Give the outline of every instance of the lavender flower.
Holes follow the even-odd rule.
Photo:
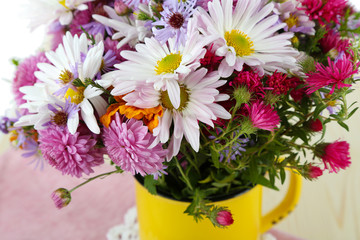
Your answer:
[[[188,1],[186,2],[174,0],[170,0],[165,2],[163,6],[164,10],[160,13],[162,17],[157,21],[152,24],[154,26],[153,31],[156,39],[162,43],[164,43],[170,38],[175,37],[175,46],[179,46],[180,44],[184,45],[186,41],[187,29],[188,22],[193,13],[196,1],[194,0]],[[164,28],[155,28],[158,26]]]
[[[58,104],[55,104],[55,106],[48,104],[48,108],[51,112],[55,113],[51,116],[51,120],[44,124],[44,126],[48,126],[52,124],[58,126],[62,128],[67,126],[69,118],[70,119],[72,119],[76,117],[76,115],[80,109],[79,109],[78,105],[75,104],[71,102],[71,98],[69,96],[65,101],[65,106],[62,106]]]
[[[241,156],[241,152],[245,152],[247,150],[244,148],[249,140],[250,139],[244,138],[240,138],[231,146],[231,152],[229,147],[228,147],[221,152],[220,155],[220,161],[221,163],[224,159],[228,159],[227,161],[229,164],[231,160],[236,160],[237,155],[238,156]],[[233,135],[234,136],[238,133],[234,132]]]

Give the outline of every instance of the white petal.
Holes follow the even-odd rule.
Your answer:
[[[94,115],[94,111],[90,103],[87,99],[84,99],[80,104],[81,111],[81,115],[89,130],[96,134],[98,134],[100,133],[100,129],[97,123],[96,119]]]
[[[77,112],[76,114],[72,114],[74,115],[68,119],[67,124],[68,129],[71,134],[75,134],[76,131],[78,127],[79,123],[79,115]]]
[[[177,81],[172,79],[170,81],[169,79],[166,83],[167,92],[170,100],[174,108],[177,109],[180,107],[180,87]]]

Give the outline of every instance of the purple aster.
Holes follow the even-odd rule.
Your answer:
[[[123,4],[124,3],[128,6],[134,8],[132,9],[137,10],[140,4],[148,5],[150,1],[151,0],[123,0]]]
[[[39,71],[37,64],[41,62],[49,63],[48,59],[45,57],[45,53],[41,51],[38,55],[30,57],[21,62],[17,68],[14,80],[13,81],[12,89],[15,96],[15,100],[18,106],[27,102],[23,98],[24,94],[19,90],[21,87],[26,86],[32,86],[37,82],[37,78],[35,77],[34,72]]]
[[[72,119],[77,117],[78,112],[80,109],[77,104],[71,102],[71,98],[69,96],[65,101],[65,106],[62,106],[58,104],[55,104],[55,106],[48,104],[48,109],[54,114],[50,117],[50,121],[49,121],[43,125],[45,126],[55,125],[62,128],[66,127],[69,119]]]
[[[86,24],[85,24],[82,26],[85,30],[87,32],[91,35],[95,36],[100,33],[103,36],[105,36],[105,32],[110,36],[114,35],[112,29],[108,26],[104,25],[101,23],[94,21],[91,22]]]
[[[79,77],[78,74],[78,63],[76,63],[75,66],[70,66],[70,70],[65,69],[65,70],[62,71],[59,77],[60,78],[55,81],[60,85],[64,85],[60,89],[54,92],[53,95],[58,96],[64,96],[68,90],[70,88],[74,88],[73,83],[73,81]],[[86,56],[81,56],[81,60],[82,62],[84,61]]]
[[[62,128],[53,125],[46,129],[39,131],[39,140],[40,144],[39,147],[44,157],[49,164],[53,166],[64,174],[74,176],[79,178],[84,174],[88,175],[93,172],[93,167],[103,164],[104,160],[102,150],[96,147],[97,142],[91,135],[78,132],[71,134],[67,128]]]
[[[329,101],[327,102],[327,106],[326,108],[329,112],[329,114],[337,114],[341,109],[341,108],[337,100],[331,100],[333,101]],[[320,92],[320,94],[322,98],[327,100],[331,98],[331,94],[327,94],[323,92]]]
[[[143,124],[143,122],[135,119],[130,119],[123,122],[118,113],[116,113],[115,118],[110,124],[109,128],[104,128],[104,132],[103,137],[107,152],[112,161],[126,171],[131,172],[134,176],[137,172],[143,176],[147,174],[153,174],[156,178],[164,168],[162,163],[164,162],[167,150],[162,148],[162,144],[158,144],[151,148],[151,144],[155,141],[155,137],[148,131],[148,127]]]
[[[291,1],[286,1],[288,2],[280,3],[275,3],[275,5],[274,12],[279,15],[280,19],[280,21],[285,23],[287,24],[284,28],[285,31],[296,32],[300,32],[305,34],[314,35],[315,33],[315,23],[309,19],[309,18],[303,10],[298,10],[299,3],[295,3]]]
[[[103,57],[102,62],[100,67],[101,71],[100,70],[96,76],[98,80],[99,79],[101,78],[101,74],[104,73],[111,72],[109,71],[115,70],[114,65],[120,63],[120,62],[117,58],[115,54],[116,53],[111,50],[110,50],[106,52],[106,53]]]
[[[166,1],[163,6],[164,10],[160,13],[162,17],[151,25],[156,26],[153,30],[156,39],[162,43],[164,43],[170,38],[175,37],[175,46],[180,46],[180,44],[185,44],[186,40],[188,22],[193,13],[196,1],[194,0],[184,2],[182,1],[173,0],[169,1]],[[159,29],[157,28],[159,25]]]

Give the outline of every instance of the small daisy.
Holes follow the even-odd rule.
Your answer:
[[[99,134],[100,130],[95,117],[93,106],[99,115],[105,114],[107,105],[106,101],[101,97],[102,91],[90,85],[85,86],[85,80],[94,80],[96,74],[100,71],[103,58],[104,46],[102,41],[89,49],[88,42],[85,34],[72,37],[69,31],[63,39],[63,45],[59,45],[56,52],[47,52],[46,55],[51,63],[39,63],[38,66],[41,71],[35,72],[35,76],[41,81],[35,85],[21,88],[21,92],[25,93],[24,99],[29,101],[21,106],[27,108],[33,116],[25,116],[16,123],[17,126],[32,125],[36,124],[36,128],[41,128],[44,119],[43,115],[53,112],[48,110],[48,104],[66,106],[66,99],[68,99],[80,109],[80,115],[90,130],[94,133]],[[71,134],[75,133],[79,123],[79,114],[74,114],[74,117],[68,119],[68,127]],[[83,86],[73,85],[75,79],[81,80]],[[59,100],[63,105],[59,104]]]
[[[91,2],[95,0],[33,0],[27,9],[28,9],[27,14],[30,20],[30,28],[34,29],[44,24],[49,24],[57,20],[59,21],[61,25],[66,25],[70,24],[73,18],[73,11],[76,10],[82,11],[88,9],[87,2]]]
[[[187,31],[187,25],[189,20],[193,13],[196,1],[193,0],[184,2],[182,1],[172,0],[174,1],[168,1],[167,5],[163,5],[164,10],[160,13],[162,17],[157,21],[151,24],[154,26],[153,31],[156,39],[160,41],[163,45],[169,38],[176,37],[175,45],[178,46],[185,43],[186,39]],[[162,27],[157,29],[157,26]]]
[[[213,121],[218,118],[225,119],[230,119],[231,115],[221,106],[215,102],[228,100],[229,96],[225,94],[220,94],[217,88],[225,84],[226,80],[219,80],[219,76],[217,72],[211,72],[209,75],[204,67],[191,73],[178,83],[180,88],[180,106],[176,109],[170,100],[168,91],[156,90],[148,84],[139,87],[124,97],[127,104],[141,108],[149,108],[161,105],[164,110],[163,117],[159,119],[159,125],[153,130],[153,134],[156,138],[153,144],[157,144],[158,142],[165,143],[170,139],[170,130],[173,122],[173,133],[168,148],[169,152],[167,157],[169,160],[178,153],[183,137],[185,137],[195,151],[198,151],[200,146],[200,133],[198,120],[214,128]]]
[[[263,5],[264,1],[258,0],[238,0],[233,10],[233,0],[215,0],[208,3],[209,13],[201,8],[193,14],[197,20],[200,30],[205,36],[214,36],[217,40],[215,43],[216,55],[225,57],[219,67],[219,72],[222,77],[228,77],[232,74],[234,70],[241,71],[245,64],[257,70],[262,75],[266,72],[273,72],[277,70],[282,72],[295,67],[295,57],[299,53],[291,47],[290,39],[294,36],[290,32],[278,34],[277,32],[285,27],[286,23],[277,24],[279,17],[276,15],[271,15],[274,7],[273,3]]]
[[[209,39],[202,38],[197,31],[193,31],[186,42],[185,46],[181,46],[177,49],[174,38],[169,39],[168,44],[162,44],[154,38],[146,38],[145,43],[136,45],[136,51],[122,51],[121,56],[128,60],[114,66],[120,70],[103,75],[103,80],[108,81],[113,81],[114,88],[111,93],[116,96],[123,95],[134,90],[137,84],[152,83],[155,91],[167,91],[171,102],[175,109],[179,108],[180,104],[180,89],[178,81],[191,72],[200,66],[199,60],[203,57],[206,51],[203,47],[209,42]]]
[[[104,6],[104,9],[110,18],[107,18],[103,16],[95,14],[93,16],[94,19],[99,22],[114,29],[116,31],[111,38],[114,40],[120,40],[117,47],[120,48],[126,44],[130,44],[132,46],[136,45],[139,41],[143,41],[145,37],[149,37],[152,36],[151,29],[146,26],[147,21],[134,20],[132,16],[128,17],[123,16],[119,16],[114,9],[108,6]]]
[[[298,9],[300,2],[288,1],[287,2],[279,3],[275,3],[275,5],[274,12],[279,15],[280,15],[280,20],[285,23],[287,24],[284,28],[285,31],[296,32],[298,32],[310,35],[314,35],[315,33],[315,23],[309,19],[309,18],[305,13],[304,11]]]

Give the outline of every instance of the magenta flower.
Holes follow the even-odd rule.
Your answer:
[[[224,226],[228,226],[232,224],[233,224],[234,220],[232,216],[231,212],[230,212],[226,210],[223,210],[219,212],[218,213],[216,217],[216,220],[219,225]]]
[[[286,74],[279,72],[275,71],[271,76],[269,76],[266,82],[266,83],[273,93],[277,95],[286,94],[292,86],[292,82],[290,78],[288,78]]]
[[[70,202],[71,200],[71,196],[70,192],[66,189],[62,188],[59,188],[51,194],[51,198],[52,198],[54,202],[56,207],[59,209],[60,209],[67,206]]]
[[[167,150],[163,149],[160,143],[153,147],[151,145],[155,139],[152,134],[148,132],[148,127],[142,124],[143,122],[135,119],[131,119],[123,122],[118,113],[116,113],[115,118],[111,123],[109,127],[104,129],[104,142],[109,156],[116,165],[120,166],[123,170],[131,172],[134,176],[137,172],[143,176],[147,174],[155,174],[164,169],[163,164]]]
[[[347,0],[329,0],[325,1],[321,0],[300,0],[301,3],[303,7],[298,9],[303,10],[305,10],[306,14],[309,16],[310,20],[318,20],[321,25],[326,25],[326,23],[329,23],[334,22],[339,23],[339,17],[343,16],[345,12],[345,8],[347,7]]]
[[[331,87],[330,95],[332,94],[337,86],[338,89],[345,87],[351,87],[351,84],[346,84],[344,81],[349,78],[354,74],[358,73],[358,69],[359,64],[358,63],[355,69],[351,60],[347,57],[343,55],[342,59],[338,59],[338,61],[332,61],[328,56],[328,66],[325,67],[323,64],[317,63],[315,67],[316,67],[316,72],[311,72],[306,74],[308,77],[306,81],[309,87],[306,92],[310,94],[322,88],[327,86]]]
[[[16,104],[20,105],[27,102],[23,98],[24,94],[18,90],[24,86],[32,86],[37,82],[37,78],[34,76],[34,72],[39,71],[38,66],[37,68],[37,63],[43,62],[44,63],[49,63],[48,59],[45,57],[45,53],[42,52],[38,54],[39,55],[29,57],[20,63],[17,69],[15,77],[13,81],[13,85],[12,87],[15,98]]]
[[[48,162],[51,165],[65,174],[77,177],[81,177],[83,173],[87,175],[93,172],[92,167],[100,165],[104,162],[102,151],[94,146],[97,142],[92,135],[83,134],[78,132],[72,135],[67,128],[62,128],[58,126],[51,125],[47,129],[39,131],[39,140],[40,144],[39,147],[44,157]]]
[[[340,169],[344,169],[350,165],[351,164],[350,157],[349,148],[349,144],[345,141],[334,141],[336,142],[332,143],[321,144],[316,147],[318,152],[318,156],[320,156],[325,166],[325,169],[329,169],[330,172],[334,172],[337,173]]]
[[[248,108],[250,121],[252,122],[253,127],[265,130],[272,131],[273,131],[275,127],[279,124],[280,120],[280,119],[276,111],[269,105],[267,105],[263,102],[258,101],[256,102],[255,102],[250,105],[246,104],[246,106],[247,110]]]

